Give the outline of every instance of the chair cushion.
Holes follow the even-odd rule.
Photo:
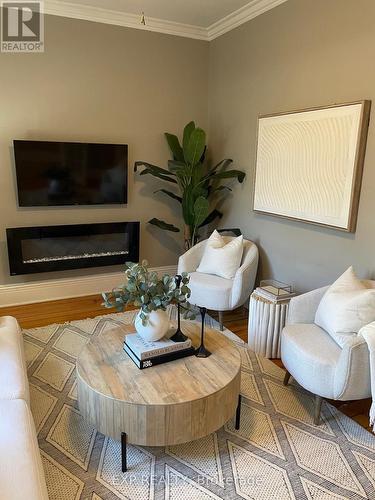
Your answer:
[[[356,335],[361,328],[375,320],[375,290],[367,288],[356,276],[352,267],[351,267],[329,287],[322,299],[318,307],[315,317],[315,323],[329,333],[334,340],[343,348],[348,336]]]
[[[214,310],[221,311],[227,310],[231,308],[231,293],[233,284],[232,280],[225,279],[217,276],[198,272],[194,272],[189,274],[190,278],[189,287],[191,290],[191,295],[188,301],[192,304]]]
[[[341,352],[341,349],[328,333],[315,324],[291,324],[286,326],[283,330],[281,338],[281,358],[286,368],[300,385],[312,392],[321,396],[330,398],[334,398],[334,381],[335,373]]]
[[[1,400],[0,405],[0,498],[8,500],[48,500],[48,496],[40,454],[33,421],[29,408],[24,400]]]
[[[232,239],[228,242],[215,230],[211,235],[207,241],[199,267],[197,268],[197,272],[211,274],[227,279],[232,279],[240,266],[243,252],[243,235]]]
[[[0,324],[0,400],[5,399],[24,399],[29,403],[29,388],[27,376],[23,345],[23,340],[19,326],[15,318],[11,317],[0,317]]]

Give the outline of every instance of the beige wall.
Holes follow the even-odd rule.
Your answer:
[[[0,284],[109,271],[110,268],[62,273],[33,275],[26,277],[9,277],[4,228],[21,226],[140,220],[142,224],[141,241],[141,257],[148,259],[152,265],[170,265],[176,262],[181,243],[177,236],[147,226],[146,221],[155,215],[178,225],[180,218],[175,204],[162,202],[162,196],[152,194],[159,184],[154,180],[153,189],[142,180],[135,181],[131,167],[136,159],[148,160],[157,164],[165,164],[169,154],[163,136],[164,131],[180,131],[187,121],[194,119],[203,127],[207,127],[207,85],[208,43],[184,38],[89,22],[47,16],[45,22],[45,42],[46,50],[44,54],[0,54]],[[19,209],[16,203],[16,191],[11,146],[13,138],[24,139],[112,142],[129,143],[129,201],[127,206],[79,208]]]
[[[107,221],[140,220],[142,224],[141,255],[153,265],[171,265],[180,251],[179,237],[147,226],[146,221],[153,215],[178,224],[179,214],[174,203],[152,194],[158,183],[154,181],[153,188],[142,180],[135,181],[132,170],[129,170],[129,204],[124,207],[17,209],[11,142],[13,138],[122,142],[129,144],[129,163],[142,158],[162,165],[169,157],[162,131],[179,131],[188,120],[194,119],[203,127],[208,126],[207,111],[209,107],[209,146],[218,160],[227,155],[235,160],[236,167],[245,169],[248,174],[244,185],[236,186],[221,226],[241,226],[246,236],[256,241],[261,249],[261,274],[292,282],[301,291],[330,282],[350,264],[354,264],[361,275],[374,276],[375,218],[375,151],[374,120],[370,125],[357,232],[353,235],[252,213],[252,204],[257,114],[363,99],[375,99],[375,34],[374,30],[375,4],[372,0],[289,0],[287,2],[208,44],[200,41],[107,25],[50,16],[46,17],[46,53],[33,55],[0,54],[0,284],[106,271],[110,268],[10,278],[7,264],[5,234],[5,227]]]
[[[375,2],[371,0],[288,0],[287,2],[210,43],[210,83],[209,87],[210,145],[219,159],[225,155],[235,159],[237,167],[245,169],[248,174],[244,185],[236,188],[227,217],[222,222],[223,226],[241,226],[246,236],[256,241],[261,248],[261,275],[294,283],[299,290],[306,290],[332,281],[352,263],[362,276],[375,276],[375,119],[370,124],[357,231],[351,234],[261,215],[255,215],[252,210],[253,180],[255,157],[257,115],[261,114],[364,99],[373,99],[373,113],[375,113]]]

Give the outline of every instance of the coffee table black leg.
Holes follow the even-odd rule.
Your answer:
[[[121,451],[122,467],[122,471],[123,473],[127,471],[127,436],[125,432],[122,432],[121,437]]]
[[[235,429],[238,430],[239,430],[240,426],[241,410],[241,402],[242,398],[241,395],[239,395],[237,408],[236,410],[235,425]]]

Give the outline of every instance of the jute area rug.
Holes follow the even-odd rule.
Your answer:
[[[129,499],[133,500],[238,499],[274,500],[301,499],[326,500],[375,498],[375,437],[327,403],[323,403],[323,423],[318,427],[313,426],[313,397],[294,383],[287,387],[282,386],[283,371],[268,360],[258,357],[232,333],[227,330],[223,333],[234,340],[241,353],[243,362],[241,391],[243,396],[241,427],[236,431],[232,420],[217,432],[201,440],[182,445],[163,448],[143,448],[129,445],[128,458],[129,472],[121,474],[120,444],[98,433],[80,416],[76,392],[75,361],[79,352],[92,336],[104,335],[107,330],[123,323],[130,324],[134,318],[134,312],[128,312],[23,331],[31,392],[31,401],[49,493],[51,500],[74,500],[78,499],[101,500]],[[209,317],[207,322],[214,327],[218,324]]]

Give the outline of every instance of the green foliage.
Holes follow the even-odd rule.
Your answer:
[[[207,216],[209,208],[209,201],[205,198],[202,196],[200,196],[195,200],[194,205],[194,227],[198,227],[203,223]]]
[[[157,192],[162,192],[168,196],[182,203],[182,198],[174,193],[168,190],[164,189],[161,189],[154,191],[154,194],[159,193]]]
[[[194,131],[196,127],[194,121],[190,121],[185,127],[183,133],[183,150],[185,150],[186,152],[189,143],[192,132]]]
[[[102,305],[108,308],[116,308],[119,312],[123,311],[126,306],[131,304],[141,309],[140,316],[144,325],[146,325],[148,320],[148,315],[153,311],[161,309],[164,310],[171,304],[180,304],[186,319],[194,319],[195,315],[188,301],[190,294],[190,290],[188,286],[189,278],[187,273],[182,274],[181,286],[178,288],[176,284],[176,277],[166,274],[159,278],[157,273],[149,271],[147,261],[143,261],[141,264],[128,262],[126,266],[125,274],[127,279],[124,284],[108,293],[103,292],[102,294],[104,301]]]
[[[183,153],[186,164],[194,167],[199,163],[202,156],[205,150],[206,135],[203,129],[199,128],[195,128],[191,133],[186,148],[184,148]]]
[[[211,211],[206,218],[199,227],[203,227],[211,223],[216,219],[218,218],[221,219],[223,215],[222,212],[221,212],[216,209],[215,209]]]
[[[169,133],[164,133],[173,158],[168,163],[168,169],[161,168],[146,162],[139,161],[135,162],[134,172],[143,167],[139,175],[151,175],[162,180],[176,185],[178,192],[171,191],[166,189],[160,189],[154,192],[160,192],[181,204],[184,223],[185,247],[189,248],[195,244],[199,237],[198,230],[223,215],[216,207],[226,193],[231,191],[230,187],[221,183],[233,179],[242,184],[246,174],[239,170],[226,170],[233,161],[226,158],[210,169],[205,163],[206,141],[206,134],[204,130],[198,127],[191,121],[184,127],[182,142],[182,147],[177,136]],[[177,232],[181,230],[173,225],[159,219],[153,218],[148,222],[166,231]]]
[[[146,168],[139,174],[141,175],[145,175],[150,174],[161,179],[172,183],[177,184],[177,182],[172,176],[171,178],[171,174],[169,171],[148,163],[140,161],[136,162],[135,161],[135,165],[134,170],[136,171],[138,167],[143,166]]]
[[[173,232],[179,232],[179,229],[171,224],[169,224],[159,219],[155,218],[154,218],[150,220],[149,223],[158,227],[161,229]]]
[[[165,133],[165,136],[173,156],[174,160],[180,161],[184,161],[184,154],[179,142],[177,136],[173,134]]]

